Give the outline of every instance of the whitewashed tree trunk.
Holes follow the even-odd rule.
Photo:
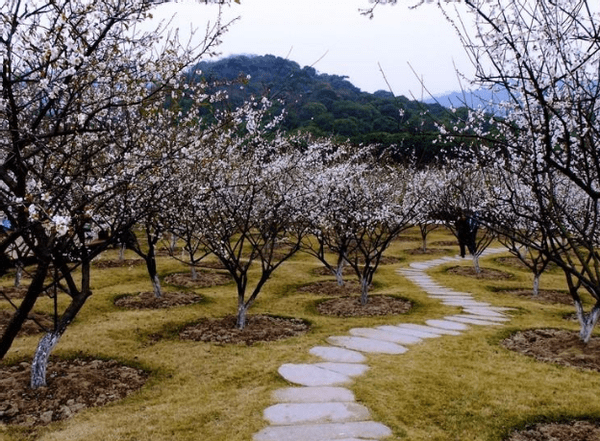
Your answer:
[[[125,256],[126,244],[121,244],[120,248],[119,249],[119,254],[118,258],[119,262],[123,262],[125,258]]]
[[[534,296],[538,296],[539,295],[540,277],[542,275],[535,273],[534,272],[533,289],[533,294]]]
[[[191,279],[194,281],[198,280],[197,279],[197,271],[195,266],[193,265],[191,265]]]
[[[585,313],[581,301],[575,299],[575,304],[577,316],[578,320],[580,324],[580,338],[584,344],[587,344],[591,338],[592,332],[600,316],[600,302],[597,302],[592,309],[588,314]]]
[[[473,258],[473,263],[475,270],[476,273],[480,275],[481,271],[479,263],[479,256],[475,254],[471,257]]]
[[[369,283],[368,278],[364,277],[365,278],[361,278],[361,305],[365,306],[368,302],[368,295]]]
[[[23,265],[21,262],[17,262],[16,265],[16,271],[15,275],[14,284],[15,287],[19,287],[21,284],[22,277],[23,271]]]
[[[156,298],[160,298],[162,297],[162,293],[161,284],[158,275],[155,274],[152,278],[153,291]]]
[[[30,385],[32,389],[35,389],[46,386],[46,374],[49,357],[52,351],[58,342],[62,334],[58,332],[52,332],[44,335],[39,342],[33,358],[31,369]]]
[[[170,239],[170,243],[169,245],[170,249],[170,253],[173,254],[175,250],[178,238],[175,234],[171,234]]]
[[[245,328],[246,324],[248,307],[242,303],[238,305],[238,310],[236,324],[236,328],[240,330],[242,330]]]

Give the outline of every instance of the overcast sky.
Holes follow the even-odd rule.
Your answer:
[[[423,91],[417,76],[421,78],[429,91],[434,95],[461,89],[454,67],[469,75],[471,68],[459,43],[455,32],[442,16],[436,5],[427,2],[412,11],[407,6],[417,1],[405,0],[394,6],[378,6],[373,20],[361,15],[358,10],[369,6],[368,0],[241,0],[241,4],[233,3],[223,8],[223,21],[240,18],[225,35],[219,50],[223,56],[235,54],[275,55],[289,58],[302,66],[312,65],[321,73],[346,75],[353,84],[365,91],[372,92],[388,88],[378,65],[382,68],[395,95],[413,96],[418,99],[429,96]],[[204,30],[207,22],[216,20],[218,6],[197,3],[192,0],[162,5],[155,12],[155,20],[174,17],[173,26],[185,32],[193,26]]]

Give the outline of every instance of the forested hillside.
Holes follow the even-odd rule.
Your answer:
[[[372,93],[363,92],[352,84],[343,76],[319,73],[312,67],[301,67],[295,62],[271,55],[259,56],[239,55],[213,62],[203,62],[196,66],[202,78],[210,82],[226,80],[234,82],[226,87],[231,107],[239,105],[251,96],[266,96],[274,100],[280,100],[286,112],[284,128],[290,131],[306,131],[318,136],[333,136],[356,144],[365,143],[376,143],[385,146],[394,146],[394,150],[398,156],[414,153],[421,160],[427,162],[437,155],[442,148],[447,150],[448,146],[442,147],[434,142],[438,135],[434,121],[445,121],[459,116],[462,112],[453,113],[438,104],[426,104],[384,91]]]

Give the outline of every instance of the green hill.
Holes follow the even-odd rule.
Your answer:
[[[320,73],[310,66],[301,67],[298,63],[271,55],[259,56],[239,55],[212,62],[200,62],[195,69],[200,70],[202,79],[212,82],[225,80],[234,81],[232,85],[226,86],[231,106],[239,105],[251,96],[264,96],[280,101],[286,112],[284,128],[289,131],[309,132],[316,136],[333,136],[356,144],[374,143],[393,148],[396,155],[403,156],[413,153],[425,163],[441,153],[445,155],[449,146],[442,147],[432,142],[439,136],[433,121],[447,121],[461,114],[453,114],[439,104],[426,104],[384,91],[372,93],[363,92],[352,84],[343,76]]]

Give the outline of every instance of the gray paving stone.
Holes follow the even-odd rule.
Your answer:
[[[362,375],[364,373],[370,368],[366,364],[350,363],[343,363],[325,362],[323,363],[317,363],[316,366],[349,376],[350,377]]]
[[[473,300],[446,300],[442,303],[449,306],[470,307],[482,307],[489,306],[489,304],[487,303],[480,302]]]
[[[370,328],[355,328],[348,331],[351,335],[379,340],[388,341],[395,343],[404,344],[412,344],[417,343],[421,341],[421,339],[417,337],[399,333],[389,332],[384,329]]]
[[[359,352],[343,348],[331,346],[318,346],[310,349],[309,353],[319,357],[327,361],[347,363],[364,363],[367,359],[363,354]]]
[[[327,339],[330,344],[344,347],[348,349],[369,353],[381,353],[394,355],[403,353],[408,350],[404,347],[395,343],[361,337],[347,336],[334,336]]]
[[[452,322],[444,320],[426,320],[426,324],[433,327],[457,331],[466,330],[470,328],[467,325],[455,322]]]
[[[505,317],[487,316],[474,314],[468,313],[470,314],[459,314],[455,315],[456,317],[471,318],[473,319],[486,321],[503,322],[510,321],[510,319]]]
[[[460,323],[487,326],[500,326],[501,323],[473,318],[457,316],[447,316],[443,319]]]
[[[348,389],[340,387],[324,386],[317,386],[315,387],[290,387],[277,390],[273,392],[273,400],[279,403],[306,403],[329,402],[350,402],[355,401],[355,397],[352,391]]]
[[[378,440],[386,437],[391,436],[392,432],[388,427],[380,423],[369,421],[359,422],[320,424],[309,424],[293,426],[271,426],[266,428],[254,435],[253,440],[256,441],[323,441],[351,439],[373,439]]]
[[[506,315],[500,312],[494,310],[488,307],[487,308],[479,307],[470,307],[468,308],[464,308],[464,311],[473,314],[485,316],[496,317],[506,317]]]
[[[324,423],[340,423],[358,421],[367,421],[370,417],[370,413],[365,406],[353,402],[347,403],[341,403],[330,402],[326,403],[286,403],[278,404],[268,407],[264,412],[264,417],[271,425],[289,425],[313,423],[315,424]]]
[[[350,383],[351,381],[350,377],[312,364],[284,364],[277,370],[283,378],[290,382],[306,386],[331,386]]]
[[[461,333],[456,330],[452,330],[450,329],[431,326],[420,325],[418,324],[401,323],[401,324],[396,325],[396,327],[406,329],[415,330],[420,332],[433,333],[437,335],[460,335]]]
[[[378,328],[384,330],[387,332],[395,332],[404,335],[411,336],[423,339],[424,338],[432,338],[441,337],[442,333],[434,333],[433,330],[430,332],[414,329],[389,325],[383,325]]]

